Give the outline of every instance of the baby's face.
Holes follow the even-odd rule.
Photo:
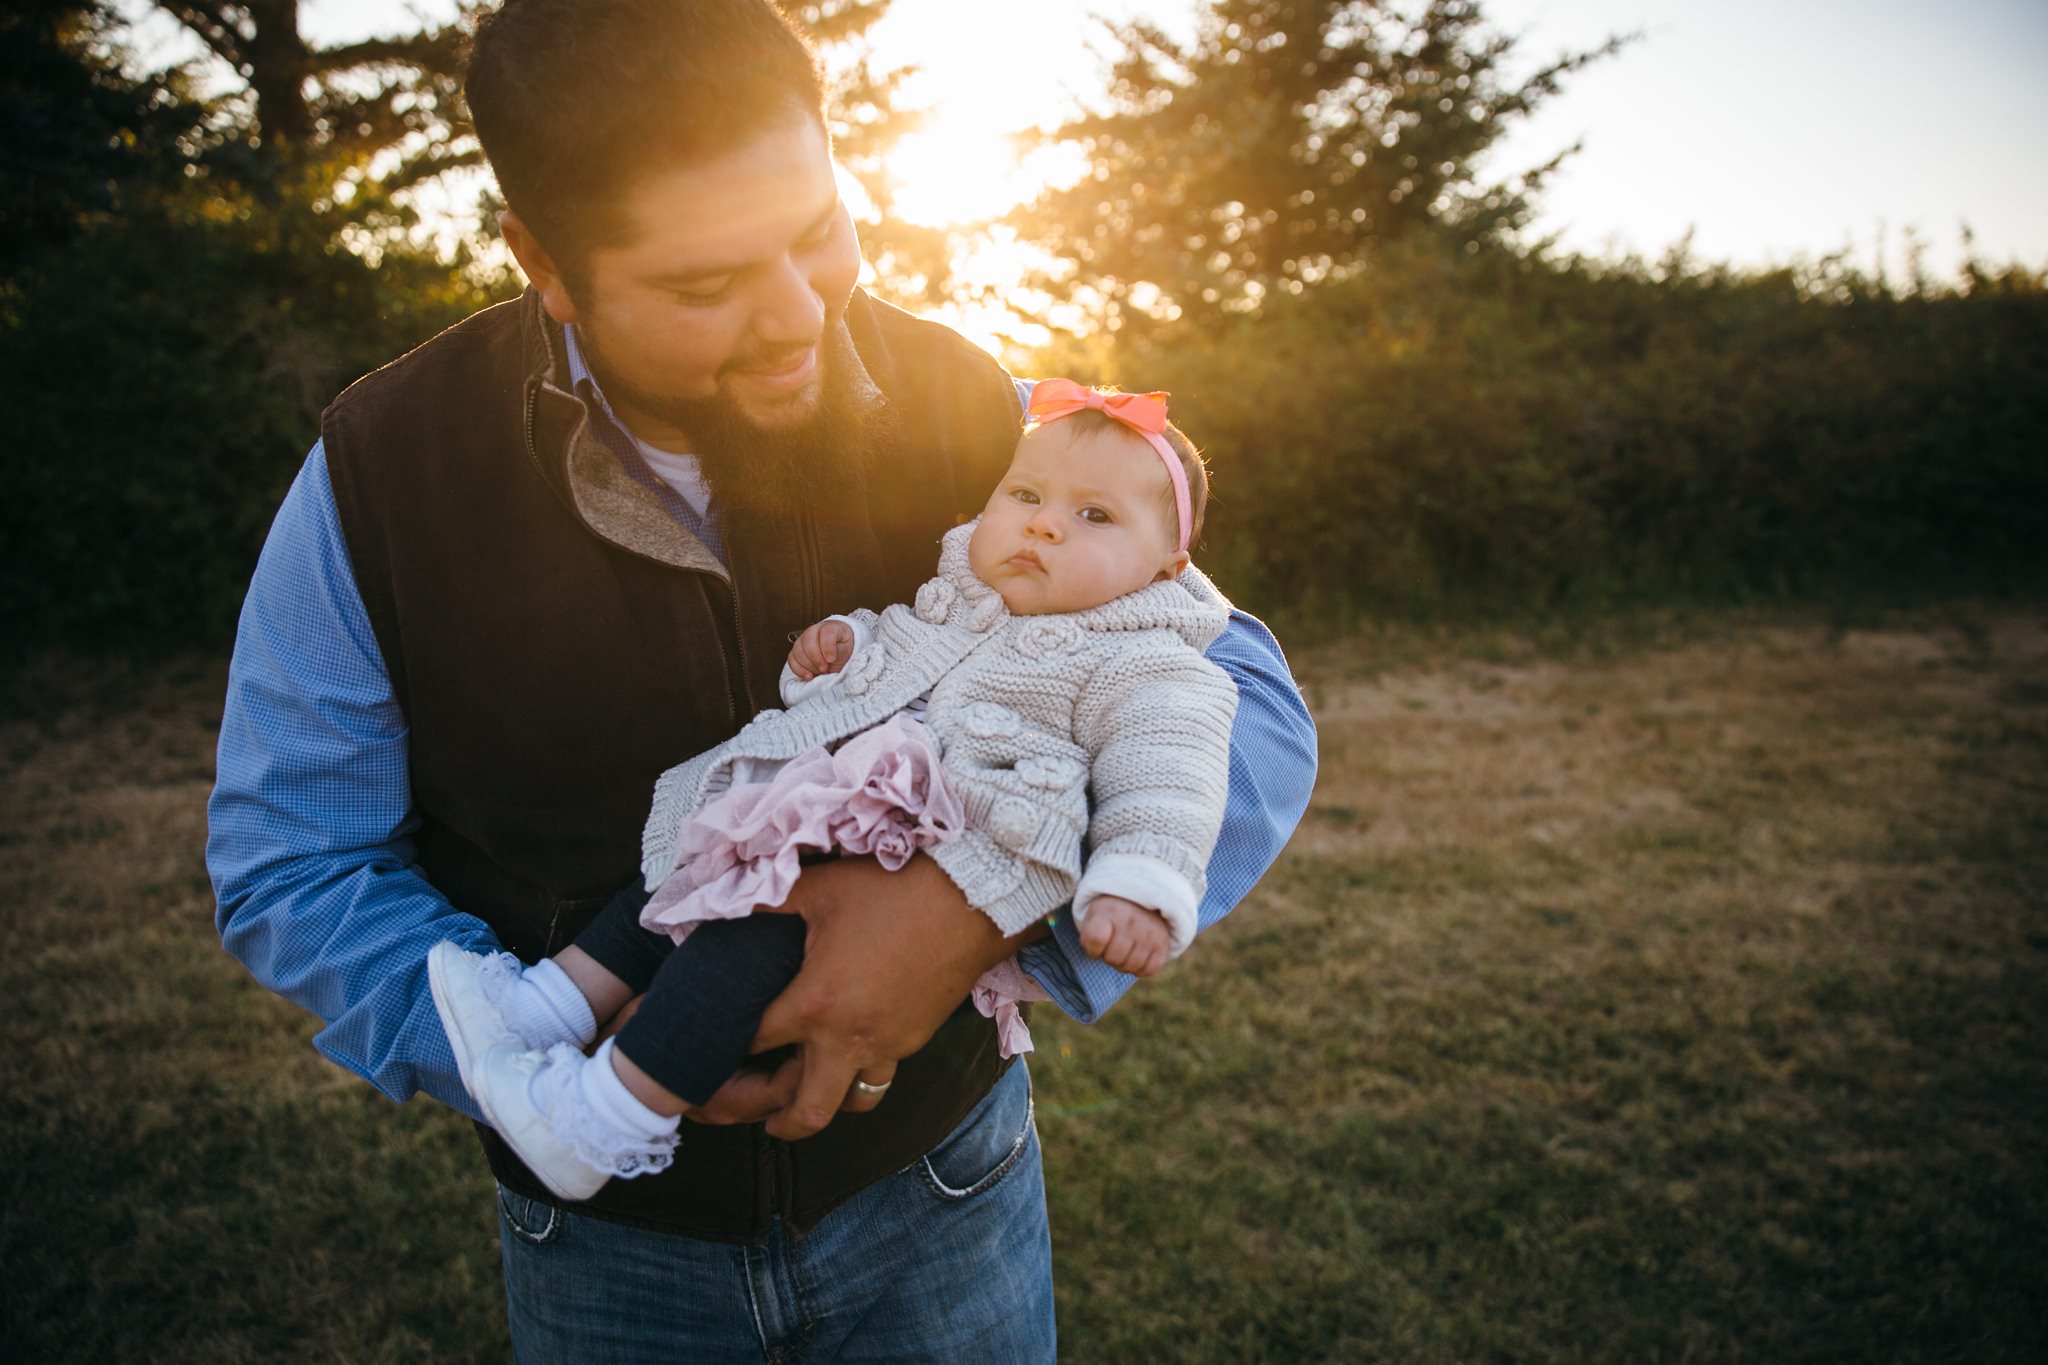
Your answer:
[[[974,574],[997,591],[1013,615],[1034,615],[1076,611],[1100,605],[1158,580],[1177,576],[1189,557],[1176,547],[1177,529],[1162,501],[1171,496],[1169,476],[1159,457],[1137,435],[1112,429],[1075,434],[1075,423],[1057,422],[1031,430],[1020,441],[1011,464],[987,504],[968,547]]]

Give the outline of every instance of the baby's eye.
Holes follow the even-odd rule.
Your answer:
[[[1036,492],[1027,488],[1013,488],[1010,493],[1011,498],[1028,505],[1038,505],[1040,499]]]
[[[1097,507],[1086,507],[1081,510],[1079,514],[1084,520],[1096,525],[1107,525],[1112,524],[1114,519],[1112,515],[1104,509]]]

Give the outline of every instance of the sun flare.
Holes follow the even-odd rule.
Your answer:
[[[1059,146],[1038,148],[1021,155],[1012,134],[1000,129],[962,121],[950,121],[906,135],[888,155],[884,164],[891,181],[897,213],[905,221],[926,226],[947,227],[986,222],[1035,197],[1051,184],[1068,183],[1081,171],[1079,149]]]
[[[1018,345],[1041,345],[1049,335],[1032,317],[1044,300],[1034,299],[1022,286],[1029,273],[1046,262],[1045,252],[1018,240],[1014,231],[993,221],[1052,186],[1073,182],[1086,168],[1077,149],[1067,146],[1041,147],[1022,154],[1013,135],[999,127],[954,120],[905,136],[884,162],[896,216],[905,222],[954,232],[952,270],[959,300],[920,310],[950,324],[999,358]]]

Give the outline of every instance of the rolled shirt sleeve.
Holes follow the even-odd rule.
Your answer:
[[[484,922],[456,911],[414,866],[406,726],[358,591],[339,525],[322,446],[315,444],[273,523],[240,616],[219,743],[216,785],[208,804],[207,862],[222,942],[260,984],[325,1021],[313,1044],[324,1055],[400,1102],[421,1090],[474,1118],[478,1112],[462,1087],[426,983],[425,956],[444,937],[478,952],[497,948]]]

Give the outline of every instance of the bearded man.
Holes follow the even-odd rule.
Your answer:
[[[421,1090],[475,1118],[427,989],[426,950],[442,939],[534,960],[564,945],[638,868],[638,837],[655,776],[729,736],[769,699],[792,632],[831,613],[904,599],[929,572],[937,537],[982,506],[1020,431],[1019,386],[952,331],[889,308],[857,289],[859,245],[836,186],[813,56],[764,0],[511,0],[479,30],[467,83],[475,123],[508,205],[501,228],[532,286],[354,384],[336,400],[271,532],[244,607],[231,673],[207,848],[223,941],[261,983],[324,1019],[315,1047],[398,1101]],[[892,875],[859,858],[808,868],[788,906],[806,920],[805,966],[762,1021],[759,1046],[795,1045],[789,1065],[736,1076],[687,1131],[672,1169],[564,1208],[480,1125],[498,1196],[511,1328],[521,1359],[1053,1359],[1050,1248],[1026,1067],[1001,1062],[992,1024],[964,1004],[980,973],[1013,953],[1070,1016],[1092,1022],[1131,982],[1083,952],[1069,923],[1005,940],[925,857]],[[1242,613],[1209,653],[1238,684],[1228,809],[1199,918],[1213,924],[1264,872],[1304,808],[1314,769],[1314,732],[1271,635]]]

